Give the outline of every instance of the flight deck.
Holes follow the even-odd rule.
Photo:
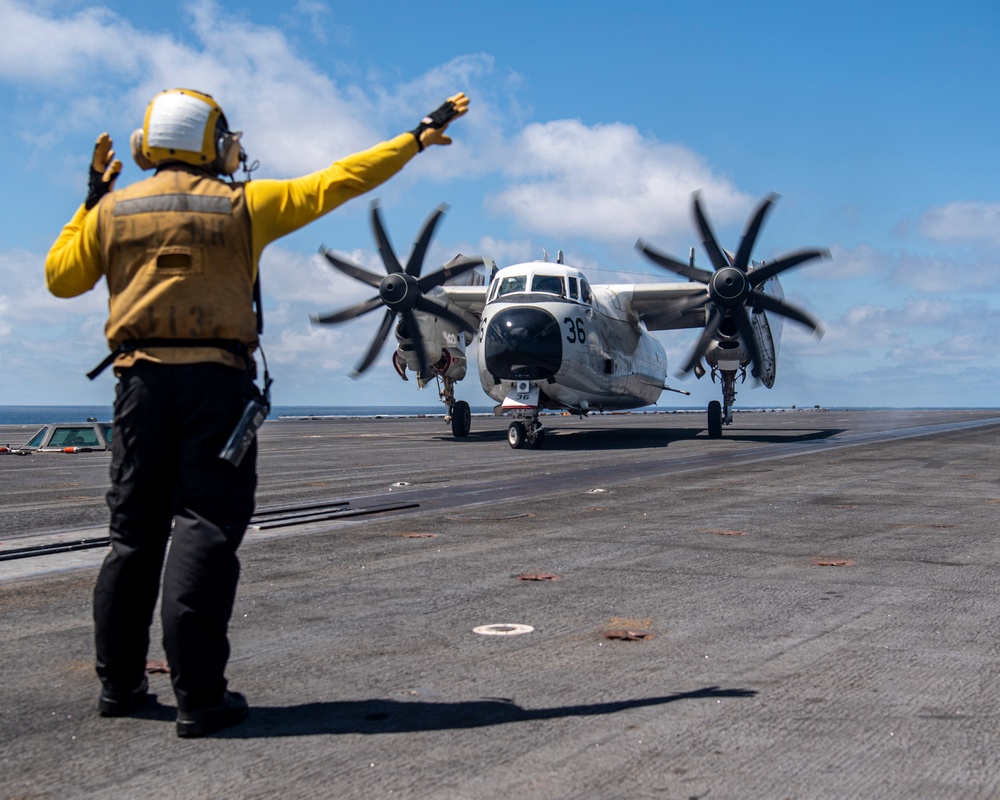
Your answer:
[[[136,718],[104,719],[97,716],[90,603],[97,568],[105,551],[109,452],[0,454],[0,798],[209,797],[474,798],[996,797],[1000,787],[994,747],[1000,716],[997,622],[1000,412],[993,410],[810,410],[738,411],[720,439],[708,438],[702,413],[624,414],[543,418],[549,429],[544,450],[510,449],[504,420],[475,415],[468,438],[455,439],[441,417],[271,420],[262,429],[257,513],[241,550],[243,573],[231,627],[230,681],[252,704],[249,721],[207,739],[187,742],[174,737],[174,703],[155,620],[147,672],[158,702]],[[25,442],[39,426],[0,426],[0,444]]]

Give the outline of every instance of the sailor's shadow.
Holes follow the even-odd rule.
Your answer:
[[[453,703],[375,699],[352,701],[319,702],[287,707],[252,706],[247,722],[221,732],[219,736],[229,738],[257,738],[327,734],[374,734],[479,728],[519,722],[612,714],[631,709],[668,704],[679,701],[754,697],[757,691],[744,689],[724,689],[714,686],[693,691],[662,696],[603,703],[535,709],[524,709],[508,699],[495,698]]]

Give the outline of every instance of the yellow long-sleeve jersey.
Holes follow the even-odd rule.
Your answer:
[[[253,256],[255,265],[266,245],[308,224],[345,202],[374,188],[398,172],[419,150],[412,134],[404,133],[392,139],[333,163],[325,169],[296,179],[284,180],[261,179],[245,185],[252,230]],[[103,275],[97,231],[97,213],[89,213],[82,204],[62,231],[47,255],[45,266],[47,287],[55,296],[72,297],[90,290]]]
[[[407,132],[360,153],[346,157],[315,173],[290,180],[261,179],[242,185],[243,198],[233,201],[250,228],[243,237],[233,237],[231,223],[216,239],[225,242],[225,249],[206,250],[209,243],[216,244],[210,231],[200,230],[193,246],[175,247],[168,236],[165,240],[156,222],[139,223],[142,213],[177,212],[169,198],[184,196],[193,179],[178,172],[176,180],[162,173],[142,183],[108,195],[90,212],[82,205],[62,231],[47,255],[45,269],[47,287],[55,296],[72,297],[90,290],[105,275],[110,295],[110,315],[106,329],[111,349],[130,339],[163,339],[236,338],[253,351],[257,339],[249,321],[249,295],[262,251],[269,243],[310,223],[346,201],[372,189],[394,175],[419,151],[414,137]],[[210,360],[238,366],[241,359],[223,350],[171,347],[139,350],[117,357],[116,367],[126,367],[137,358],[180,363]],[[192,210],[186,207],[188,226],[202,227],[196,218],[211,226],[218,217],[209,201],[202,197]],[[217,280],[193,277],[202,270],[199,261],[233,261],[228,272],[219,269]],[[158,252],[146,259],[142,242],[148,240]],[[136,232],[135,224],[146,224],[149,233]],[[187,321],[177,319],[179,310],[191,317]],[[116,246],[117,233],[127,247]],[[192,292],[198,295],[201,302],[191,303]],[[187,282],[186,295],[180,291],[183,282]]]

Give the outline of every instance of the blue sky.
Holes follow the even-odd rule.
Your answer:
[[[632,247],[639,236],[682,258],[698,241],[690,215],[691,193],[699,189],[723,244],[735,250],[748,211],[769,191],[782,195],[754,250],[758,260],[807,246],[828,247],[834,256],[782,276],[787,297],[823,319],[827,334],[819,341],[793,323],[785,324],[775,389],[740,389],[739,406],[995,406],[999,357],[992,343],[1000,321],[1000,191],[997,187],[1000,5],[964,0],[949,3],[655,2],[352,3],[195,0],[176,3],[0,0],[0,105],[5,172],[0,246],[0,404],[109,404],[115,387],[110,371],[91,384],[83,374],[104,356],[105,288],[68,301],[48,296],[43,281],[44,253],[85,195],[87,166],[96,134],[110,131],[126,164],[120,186],[143,175],[127,157],[127,140],[156,91],[183,85],[215,95],[265,177],[295,177],[407,129],[459,89],[472,97],[471,112],[451,128],[456,144],[424,153],[387,184],[268,248],[261,261],[266,315],[265,343],[278,405],[436,405],[436,391],[401,382],[387,363],[391,347],[359,382],[347,378],[379,320],[375,314],[347,326],[312,326],[308,314],[342,307],[370,295],[370,289],[333,272],[315,256],[321,243],[380,271],[367,220],[368,201],[379,197],[396,250],[404,257],[424,217],[440,202],[450,206],[425,265],[427,271],[460,253],[488,256],[502,266],[561,250],[596,283],[663,280]],[[670,381],[692,392],[691,399],[666,393],[660,404],[702,406],[719,392],[707,378]],[[659,334],[676,369],[698,331]],[[471,372],[458,393],[474,405],[491,405]]]

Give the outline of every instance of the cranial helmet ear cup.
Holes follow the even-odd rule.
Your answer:
[[[155,165],[142,153],[143,133],[143,128],[138,128],[130,135],[130,149],[134,160],[139,167],[144,171],[153,169]]]
[[[221,174],[228,175],[235,173],[244,157],[244,152],[240,142],[241,132],[231,132],[226,130],[218,140],[218,169]]]

